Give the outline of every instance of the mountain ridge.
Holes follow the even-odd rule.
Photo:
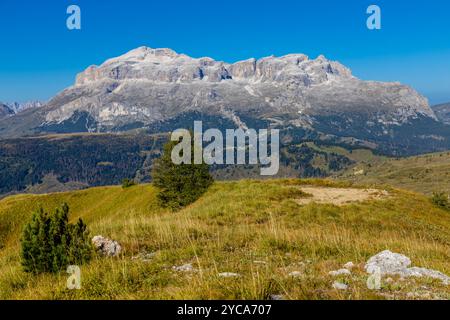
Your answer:
[[[17,102],[9,103],[4,103],[0,102],[0,118],[5,118],[3,117],[15,115],[26,110],[34,108],[38,108],[44,106],[45,104],[40,101],[34,100],[33,101],[29,101],[22,103]]]
[[[448,103],[446,103],[433,106],[432,108],[436,115],[438,119],[442,122],[450,125],[450,102]]]
[[[0,119],[8,117],[13,115],[14,113],[14,111],[6,104],[0,102]]]

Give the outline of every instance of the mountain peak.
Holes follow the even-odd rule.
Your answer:
[[[6,104],[0,102],[0,119],[8,117],[14,114],[14,111]]]
[[[3,116],[7,115],[11,115],[19,113],[29,109],[41,107],[44,105],[41,101],[27,101],[29,102],[21,103],[16,102],[10,103],[1,103],[0,101],[0,107],[2,110],[0,112]]]
[[[180,54],[171,49],[165,48],[154,49],[147,47],[139,47],[115,58],[109,59],[99,66],[91,66],[77,76],[76,85],[85,85],[97,81],[114,80],[118,81],[133,80],[151,81],[173,83],[188,83],[193,81],[216,82],[227,80],[270,82],[283,82],[289,79],[307,86],[311,84],[318,84],[337,77],[350,79],[354,77],[349,69],[337,62],[327,60],[323,55],[314,60],[310,60],[306,54],[290,54],[279,57],[271,56],[259,59],[252,58],[231,64],[215,60],[208,57],[194,58],[184,54]]]

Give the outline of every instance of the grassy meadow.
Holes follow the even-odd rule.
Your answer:
[[[374,156],[369,156],[366,158],[356,158],[357,164],[355,167],[340,174],[339,178],[359,183],[372,184],[372,183],[392,185],[399,188],[406,189],[430,195],[434,192],[444,192],[450,195],[450,152],[442,152],[404,158],[389,158]],[[362,169],[364,174],[355,175],[354,173]]]
[[[350,203],[343,206],[312,203],[301,205],[297,200],[309,196],[300,190],[305,184],[320,187],[349,187],[349,183],[320,180],[280,180],[258,181],[245,180],[237,182],[216,182],[204,196],[192,205],[176,213],[160,209],[157,203],[155,188],[150,185],[139,185],[125,189],[118,187],[104,187],[64,193],[41,195],[17,195],[0,200],[0,299],[270,299],[272,295],[280,295],[287,299],[404,299],[426,290],[430,298],[450,299],[450,287],[426,278],[384,283],[380,291],[369,290],[366,285],[367,276],[363,268],[368,258],[386,249],[410,256],[414,266],[432,268],[450,275],[450,213],[435,207],[425,195],[388,188],[389,196],[382,199]],[[20,263],[20,238],[22,229],[34,210],[41,207],[51,210],[66,201],[71,209],[71,221],[81,217],[88,224],[92,236],[99,234],[118,241],[123,247],[122,256],[115,258],[95,258],[90,264],[82,266],[82,290],[66,290],[67,274],[33,276],[23,272]],[[356,264],[351,276],[332,277],[327,273],[340,268],[350,260]],[[349,290],[339,291],[331,288],[335,279],[348,284]],[[195,268],[193,272],[174,271],[173,267],[190,263]],[[217,275],[224,272],[238,273],[240,277],[222,278]],[[134,257],[146,253],[153,256],[147,261]],[[301,276],[289,276],[296,270]]]

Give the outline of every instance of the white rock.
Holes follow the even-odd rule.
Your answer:
[[[284,296],[282,295],[270,295],[270,300],[284,300]]]
[[[184,265],[179,266],[175,266],[174,265],[173,270],[180,272],[193,272],[194,270],[194,269],[192,265],[193,264],[186,264]]]
[[[353,269],[355,265],[354,264],[353,262],[349,262],[347,263],[343,266],[344,268],[349,270]]]
[[[222,273],[219,273],[218,276],[223,278],[227,278],[240,277],[240,275],[236,273],[226,272]]]
[[[412,267],[405,270],[405,276],[410,277],[426,277],[440,280],[446,285],[450,284],[450,277],[438,271],[424,268],[414,267]]]
[[[297,278],[302,276],[302,272],[298,271],[294,271],[288,274],[290,275],[288,276],[292,277]]]
[[[406,256],[388,251],[384,251],[370,258],[365,266],[366,273],[372,274],[378,272],[382,275],[396,275],[400,276],[400,280],[410,277],[426,277],[441,280],[446,285],[450,284],[450,277],[439,271],[416,267],[410,267],[412,261]]]
[[[137,255],[132,257],[131,259],[134,260],[139,260],[145,262],[147,262],[151,260],[156,254],[157,253],[150,253],[142,252]]]
[[[115,257],[119,255],[122,250],[122,249],[118,242],[112,240],[104,237],[100,235],[93,237],[92,242],[94,246],[101,255],[111,257]]]
[[[349,275],[351,275],[351,272],[347,269],[340,269],[338,270],[337,270],[329,272],[329,275],[332,276]]]
[[[345,283],[337,282],[337,281],[333,283],[333,288],[337,290],[346,290],[348,289],[348,285],[344,284]]]
[[[370,258],[366,264],[365,269],[367,273],[372,274],[379,271],[382,275],[389,274],[396,274],[402,271],[411,265],[411,260],[407,257],[401,254],[394,253],[388,250],[386,250]]]

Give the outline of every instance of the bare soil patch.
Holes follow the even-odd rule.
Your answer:
[[[301,187],[301,190],[306,193],[312,195],[312,197],[305,198],[296,200],[300,204],[308,204],[313,202],[317,203],[328,204],[332,204],[340,206],[354,202],[357,202],[369,200],[377,200],[385,198],[389,196],[389,194],[386,190],[370,189],[344,188],[316,187],[312,186],[307,186],[305,187]]]

